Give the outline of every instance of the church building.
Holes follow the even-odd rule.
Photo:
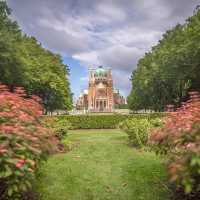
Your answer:
[[[113,106],[113,81],[111,71],[110,69],[104,69],[103,67],[99,67],[96,69],[90,69],[89,72],[89,78],[88,97],[88,110],[96,112],[96,111],[112,112]]]
[[[116,90],[113,89],[113,81],[111,69],[107,69],[100,66],[101,67],[99,67],[95,69],[89,69],[89,79],[88,90],[84,90],[83,94],[81,94],[78,100],[76,105],[77,109],[82,110],[87,110],[90,112],[112,112],[114,108],[116,103],[121,104],[119,103],[123,104],[125,103],[125,99],[120,95],[116,95]]]

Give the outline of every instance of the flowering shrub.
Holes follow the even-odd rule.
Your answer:
[[[135,119],[128,119],[123,122],[120,123],[119,128],[126,132],[128,134],[129,140],[131,144],[137,147],[142,147],[146,145],[148,140],[149,134],[149,132],[151,128],[156,126],[160,126],[161,122],[162,121],[158,118],[152,119],[143,118],[145,119],[133,118]]]
[[[43,127],[40,121],[40,117],[43,113],[43,109],[39,102],[40,101],[38,97],[33,96],[28,99],[22,88],[16,88],[13,93],[9,92],[6,86],[0,84],[0,199],[21,199],[21,194],[26,191],[31,187],[31,180],[34,176],[39,164],[46,156],[48,154],[51,147],[50,140],[50,135],[48,129]]]
[[[182,104],[182,106],[174,112],[169,113],[169,114],[164,120],[164,127],[153,130],[150,138],[150,142],[158,146],[158,152],[161,153],[167,154],[169,158],[169,161],[167,166],[170,177],[170,181],[176,183],[178,189],[184,187],[185,193],[196,193],[200,192],[200,98],[198,92],[190,92],[191,99],[187,102]]]

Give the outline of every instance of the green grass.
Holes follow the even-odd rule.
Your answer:
[[[41,169],[40,177],[37,182],[36,186],[41,195],[41,200],[168,200],[168,195],[165,186],[165,182],[166,176],[160,160],[155,154],[136,150],[127,146],[127,135],[117,130],[79,130],[75,131],[70,131],[68,139],[73,142],[78,144],[72,151],[65,154],[53,155]]]

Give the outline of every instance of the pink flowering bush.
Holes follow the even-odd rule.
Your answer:
[[[16,88],[14,92],[9,92],[7,87],[3,85],[0,85],[0,199],[22,199],[21,194],[31,188],[31,180],[33,179],[37,169],[40,162],[45,159],[49,152],[51,148],[51,135],[48,129],[43,127],[40,118],[43,112],[43,109],[40,103],[40,98],[33,96],[29,99],[22,88]]]
[[[200,192],[200,96],[198,92],[191,92],[190,95],[191,99],[187,102],[182,104],[182,106],[175,111],[170,113],[164,120],[164,125],[162,128],[154,129],[151,134],[150,140],[154,145],[158,147],[158,152],[163,153],[168,155],[168,162],[167,166],[171,182],[176,183],[177,189],[184,188],[185,193],[188,194],[194,193],[196,194]]]

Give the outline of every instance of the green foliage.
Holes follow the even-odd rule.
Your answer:
[[[115,109],[128,109],[128,104],[120,104],[118,105],[119,104],[115,105]]]
[[[122,121],[119,125],[120,129],[121,129],[127,133],[128,135],[129,140],[131,144],[137,147],[141,147],[139,148],[146,146],[148,141],[149,136],[149,132],[152,127],[159,126],[161,125],[161,121],[159,118],[151,119],[146,118],[142,119],[135,118],[131,119],[128,119],[123,122]]]
[[[65,151],[71,151],[73,149],[74,145],[74,143],[67,138],[69,137],[65,137],[61,142],[64,147]]]
[[[44,125],[48,128],[51,128],[52,129],[55,136],[61,141],[66,138],[69,128],[70,130],[71,125],[68,121],[67,123],[66,121],[61,119],[61,120],[55,117],[56,118],[52,117],[44,117],[43,120]]]
[[[0,199],[6,200],[8,199],[12,200],[21,199],[22,193],[30,189],[34,178],[40,163],[45,160],[47,156],[50,152],[52,148],[52,135],[50,130],[45,128],[42,124],[40,120],[43,112],[43,109],[36,97],[27,98],[27,96],[21,88],[16,88],[13,93],[9,92],[7,87],[3,85],[0,85],[0,157]]]
[[[43,101],[44,106],[47,111],[52,111],[56,109],[67,109],[71,108],[72,102],[70,87],[68,79],[69,73],[69,67],[63,64],[60,56],[49,51],[43,48],[41,44],[34,38],[23,34],[16,22],[13,22],[9,17],[10,11],[5,2],[0,1],[0,70],[0,82],[1,82],[9,86],[11,90],[16,86],[20,86],[24,87],[29,95],[34,94],[40,97]]]
[[[54,118],[62,123],[64,124],[62,125],[66,125],[70,124],[70,129],[112,129],[117,128],[119,123],[127,119],[131,119],[138,118],[136,119],[147,118],[154,118],[159,116],[163,116],[163,114],[161,113],[155,113],[151,114],[145,114],[125,115],[116,114],[110,115],[73,115],[57,116],[52,118]]]
[[[183,99],[187,98],[187,91],[193,89],[200,90],[200,57],[199,59],[200,51],[200,12],[198,9],[194,15],[186,20],[185,24],[181,25],[178,25],[165,33],[157,45],[153,47],[151,51],[145,54],[143,58],[139,60],[136,70],[132,72],[132,90],[128,98],[129,107],[133,110],[146,109],[152,109],[158,111],[164,110],[165,106],[169,104],[179,104]]]
[[[191,98],[188,102],[184,104],[174,112],[169,114],[164,120],[164,127],[154,129],[151,134],[150,140],[153,145],[158,147],[157,149],[158,153],[167,155],[168,160],[167,164],[167,168],[171,182],[175,184],[176,189],[183,188],[186,194],[194,197],[191,199],[199,199],[200,189],[200,94],[196,92],[190,92]]]

